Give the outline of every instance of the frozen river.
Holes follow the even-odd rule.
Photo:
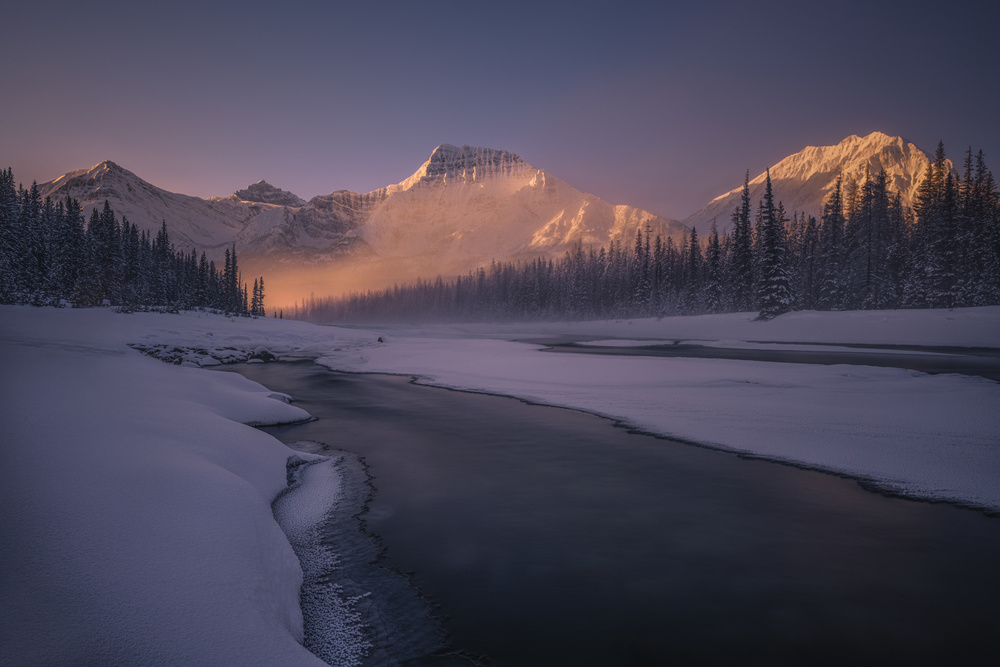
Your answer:
[[[455,646],[499,665],[838,664],[858,660],[918,664],[971,662],[975,653],[992,647],[992,635],[1000,622],[1000,520],[968,509],[887,497],[866,491],[850,479],[627,432],[600,418],[569,410],[531,405],[507,398],[419,386],[402,377],[342,374],[303,362],[230,367],[274,390],[289,393],[318,420],[307,424],[264,429],[285,441],[314,440],[363,455],[377,490],[363,518],[387,548],[382,563],[413,575],[413,582],[437,604]]]

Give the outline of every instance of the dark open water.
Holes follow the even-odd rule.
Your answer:
[[[276,391],[287,392],[319,420],[308,424],[264,429],[285,441],[312,439],[364,455],[378,489],[366,520],[387,546],[385,563],[414,575],[412,580],[440,606],[455,645],[500,665],[873,664],[973,664],[984,649],[993,654],[1000,616],[1000,520],[971,510],[886,497],[866,491],[851,480],[627,432],[600,418],[568,410],[524,404],[516,400],[412,385],[405,377],[338,374],[306,362],[240,366],[232,368]]]

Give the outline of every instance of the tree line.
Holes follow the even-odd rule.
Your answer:
[[[753,211],[747,174],[729,233],[718,234],[714,221],[706,241],[693,229],[676,242],[641,229],[628,247],[617,241],[596,250],[578,245],[560,258],[517,262],[496,262],[449,281],[438,279],[335,298],[311,299],[296,306],[294,317],[324,322],[361,322],[365,321],[595,319],[758,311],[764,320],[791,310],[829,310],[962,307],[1000,304],[1000,202],[995,181],[981,153],[967,152],[961,174],[953,173],[940,143],[911,208],[904,207],[884,172],[867,173],[860,184],[838,177],[819,217],[788,213],[774,197],[768,172],[763,196]]]
[[[201,308],[242,315],[265,315],[263,276],[255,280],[251,293],[241,276],[235,246],[226,249],[224,264],[220,269],[204,255],[175,249],[169,238],[165,220],[155,236],[116,214],[107,200],[100,212],[95,208],[86,222],[80,203],[69,196],[54,203],[49,196],[42,201],[36,183],[27,189],[15,184],[12,168],[0,172],[0,304],[97,306],[108,305],[127,311],[148,309],[175,310]]]

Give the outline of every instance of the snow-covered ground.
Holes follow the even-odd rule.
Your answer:
[[[577,340],[612,340],[683,341],[704,343],[712,341],[774,343],[798,343],[868,345],[944,346],[1000,348],[1000,307],[958,309],[824,312],[812,311],[791,312],[767,322],[756,321],[756,313],[745,313],[605,321],[443,325],[401,328],[404,334],[440,337],[486,337],[512,339],[571,337]]]
[[[953,500],[1000,511],[1000,384],[979,378],[860,366],[827,366],[705,359],[597,356],[544,353],[538,345],[510,340],[563,336],[581,340],[711,341],[1000,347],[1000,308],[854,313],[795,313],[760,323],[747,314],[614,322],[343,329],[275,319],[237,320],[197,313],[119,315],[103,309],[77,310],[0,307],[3,449],[0,512],[4,542],[0,588],[0,664],[134,663],[321,664],[301,646],[300,565],[270,506],[285,487],[289,448],[247,425],[299,420],[307,415],[259,385],[235,375],[164,364],[128,347],[176,346],[174,356],[192,366],[266,347],[274,355],[316,358],[335,370],[416,374],[424,383],[502,394],[594,412],[661,434],[857,475],[920,497]],[[330,480],[333,468],[315,468],[302,479]]]
[[[286,462],[293,452],[270,436],[246,425],[299,421],[309,416],[263,387],[238,375],[168,365],[134,352],[123,344],[153,333],[164,337],[238,340],[255,335],[252,322],[190,316],[118,315],[106,310],[62,310],[3,307],[0,311],[0,368],[3,374],[0,420],[3,426],[0,490],[0,665],[128,664],[324,664],[300,645],[303,627],[298,595],[303,573],[285,535],[274,519],[270,503],[286,485]],[[281,327],[283,340],[294,340],[298,327],[290,322]]]

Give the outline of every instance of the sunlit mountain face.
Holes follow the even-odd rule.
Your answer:
[[[903,206],[912,206],[919,184],[927,172],[930,162],[928,156],[916,146],[899,137],[893,137],[880,132],[873,132],[863,137],[853,135],[832,146],[810,146],[780,161],[769,169],[775,198],[783,203],[786,213],[819,216],[824,202],[832,190],[839,174],[847,188],[849,183],[862,184],[868,175],[886,171],[890,189],[899,193]],[[706,206],[684,220],[686,226],[706,232],[714,219],[720,232],[731,228],[731,215],[740,200],[742,187],[742,182],[732,190],[714,199]],[[761,173],[749,181],[751,200],[755,205],[763,195],[766,173]]]
[[[329,295],[463,273],[495,261],[558,257],[578,244],[594,248],[633,243],[638,232],[677,238],[694,227],[704,236],[713,221],[725,232],[740,194],[740,186],[714,200],[682,223],[624,204],[612,204],[580,190],[513,153],[499,149],[441,144],[407,180],[366,193],[338,190],[306,200],[262,180],[226,197],[203,199],[163,190],[110,161],[69,173],[39,187],[43,197],[74,197],[84,206],[84,215],[108,201],[115,212],[154,234],[165,220],[175,247],[204,254],[211,260],[221,261],[226,248],[235,246],[247,275],[268,275],[270,303],[290,303],[310,294]],[[789,213],[818,214],[839,173],[846,181],[861,183],[868,173],[887,172],[889,184],[909,206],[930,161],[920,149],[902,139],[875,132],[864,137],[850,136],[835,146],[809,147],[780,161],[770,169],[775,196]],[[754,202],[763,194],[763,173],[750,181],[751,197]],[[739,169],[734,167],[734,185],[739,185]]]

